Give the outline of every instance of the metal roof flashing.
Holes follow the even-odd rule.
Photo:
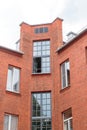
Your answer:
[[[78,34],[73,38],[71,39],[67,42],[64,42],[66,43],[60,46],[62,47],[57,48],[56,52],[59,52],[63,49],[69,45],[71,45],[72,42],[78,38],[83,34],[86,32],[87,32],[87,28],[86,28]]]

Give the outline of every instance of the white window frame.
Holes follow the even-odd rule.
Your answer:
[[[8,128],[6,129],[11,130],[12,117],[16,117],[17,121],[17,126],[18,124],[18,116],[13,115],[9,114],[5,114],[5,116],[8,116]],[[4,118],[5,118],[5,117],[4,116]],[[5,124],[4,123],[4,125],[5,125]],[[17,129],[16,128],[16,130],[17,130]]]
[[[68,130],[72,130],[70,128],[70,120],[74,119],[72,117],[65,119],[64,118],[64,113],[63,115],[64,125],[67,121],[68,125]],[[64,130],[65,130],[65,129],[64,128]]]
[[[61,64],[61,76],[62,88],[63,89],[69,86],[71,84],[68,84],[67,69],[68,71],[68,68],[70,72],[70,64],[69,60],[67,60]],[[63,80],[63,76],[65,79],[65,85],[64,87]],[[65,65],[64,69],[65,73],[64,75],[63,70],[63,65]]]
[[[7,84],[6,89],[7,91],[11,91],[17,93],[19,93],[19,88],[20,80],[20,69],[16,67],[9,65],[8,68],[7,80]],[[13,82],[14,84],[15,71],[16,70],[18,70],[19,71],[18,74],[18,83],[17,90],[14,89],[14,85]],[[11,71],[11,76],[12,76],[10,80],[11,81],[10,85],[8,85],[9,83],[9,71]]]

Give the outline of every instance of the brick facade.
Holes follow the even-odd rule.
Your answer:
[[[63,118],[62,113],[66,110],[70,108],[72,108],[73,125],[73,130],[86,130],[87,128],[87,111],[86,113],[87,107],[86,103],[87,99],[87,93],[86,95],[87,87],[86,89],[87,83],[87,69],[86,71],[87,63],[87,30],[85,30],[74,38],[74,39],[63,45],[62,30],[62,20],[58,18],[56,20],[49,24],[35,25],[29,25],[25,23],[21,23],[20,28],[20,50],[22,51],[15,51],[2,47],[0,47],[0,58],[1,60],[0,65],[1,69],[0,74],[0,105],[1,103],[0,112],[0,130],[4,129],[3,128],[4,122],[4,114],[6,113],[16,115],[18,116],[18,130],[31,130],[32,124],[31,126],[32,114],[32,105],[31,101],[32,99],[31,94],[34,92],[51,92],[52,102],[52,130],[63,130]],[[35,74],[32,72],[33,60],[33,41],[46,40],[50,39],[50,53],[51,51],[50,58],[51,72],[46,74],[44,73],[39,73]],[[7,77],[8,69],[8,65],[12,65],[12,66],[20,68],[21,72],[20,73],[20,92],[18,93],[10,92],[6,90]],[[61,71],[60,66],[63,62],[67,60],[67,58],[70,62],[70,86],[65,88],[66,89],[61,89]],[[34,28],[39,28],[42,27],[48,27],[48,32],[44,33],[35,34],[34,30],[36,29]]]

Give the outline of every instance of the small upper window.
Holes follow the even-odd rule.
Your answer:
[[[65,62],[61,64],[61,77],[62,85],[62,89],[68,87],[70,84],[70,65],[69,61],[65,61]]]
[[[42,27],[40,28],[35,28],[35,32],[36,34],[40,33],[44,33],[48,32],[48,28],[46,27]]]
[[[6,86],[8,91],[19,92],[19,85],[20,73],[20,69],[16,68],[12,66],[9,66],[8,69],[7,82],[7,86]]]

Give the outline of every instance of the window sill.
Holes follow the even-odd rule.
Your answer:
[[[20,96],[21,95],[20,92],[16,92],[8,90],[6,90],[6,93],[14,95],[16,95]]]
[[[50,75],[52,73],[50,72],[46,73],[32,73],[32,75]]]
[[[63,92],[69,89],[70,89],[70,84],[69,86],[65,86],[67,87],[61,89],[60,92]]]

